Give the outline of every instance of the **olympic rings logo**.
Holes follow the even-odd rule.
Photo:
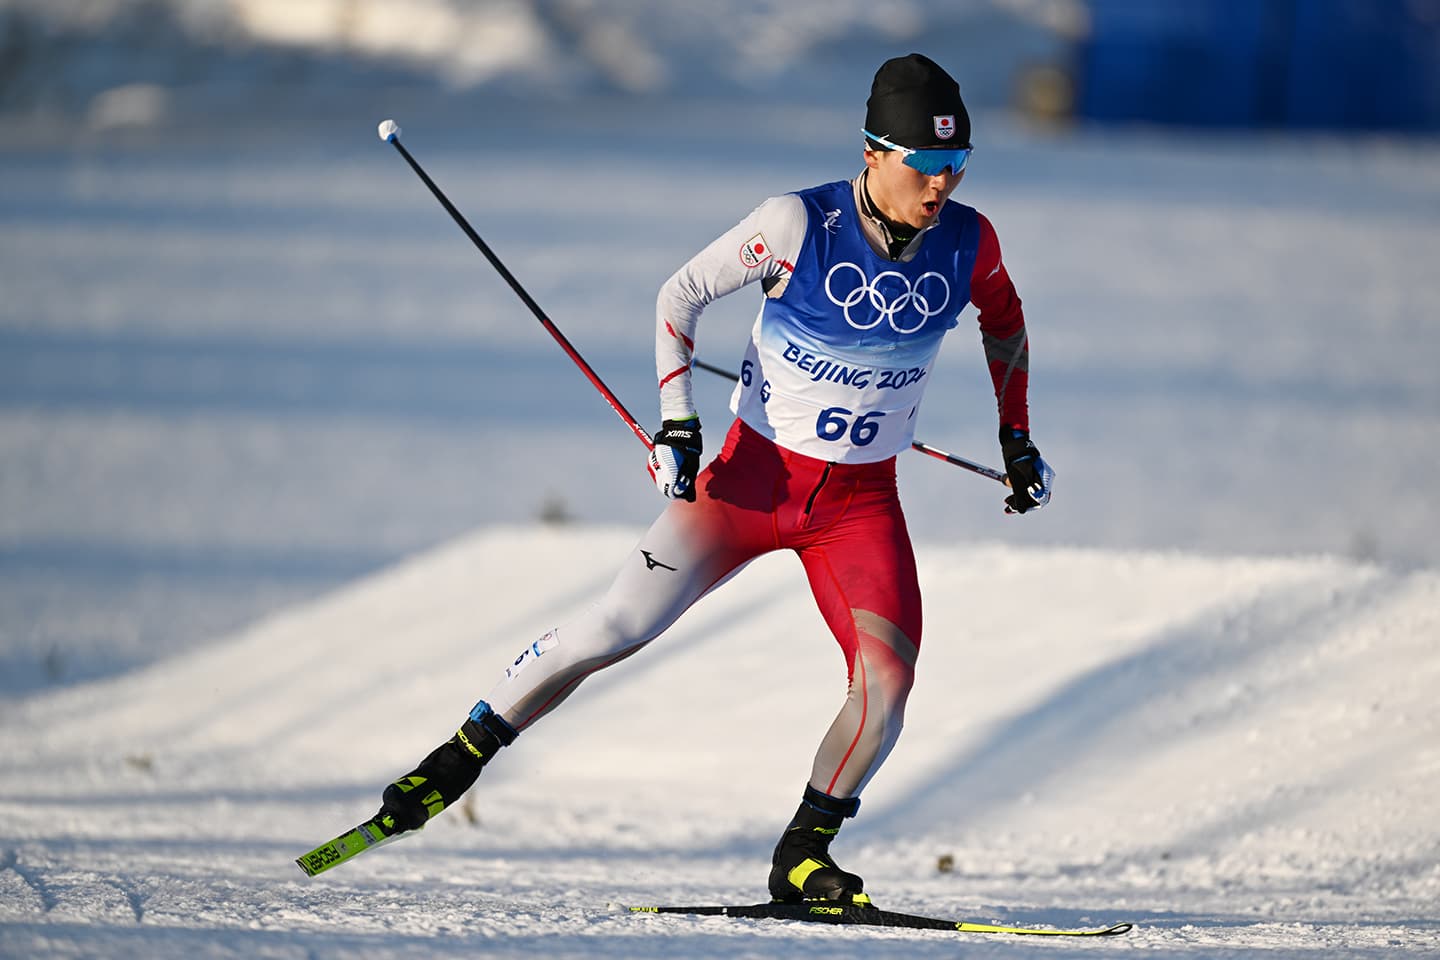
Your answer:
[[[871,281],[861,267],[851,262],[841,262],[834,265],[826,275],[825,292],[831,302],[842,308],[847,323],[857,330],[871,330],[886,320],[895,332],[901,334],[915,333],[922,328],[927,320],[942,313],[948,304],[951,294],[948,282],[940,273],[929,271],[919,276],[913,283],[904,274],[893,270],[881,272]],[[858,282],[843,298],[837,297],[832,286],[836,273],[844,269],[853,270]],[[851,316],[851,308],[867,300],[875,312],[874,318],[863,324]],[[900,312],[909,308],[920,318],[912,326],[902,326],[899,320]],[[932,299],[941,297],[938,304],[932,307]]]

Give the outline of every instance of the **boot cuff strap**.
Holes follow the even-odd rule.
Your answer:
[[[834,797],[817,790],[807,784],[803,797],[804,803],[814,809],[826,815],[848,818],[854,817],[858,811],[860,804],[860,798],[856,797],[843,799]]]

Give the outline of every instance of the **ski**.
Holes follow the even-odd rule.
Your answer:
[[[1133,927],[1133,923],[1121,922],[1104,927],[1064,929],[999,925],[914,915],[881,909],[874,906],[813,901],[797,903],[776,902],[734,906],[718,905],[694,906],[629,906],[630,912],[654,914],[661,913],[722,916],[740,918],[794,920],[812,922],[943,930],[971,933],[1078,937],[1114,936],[1129,932]]]
[[[393,821],[387,816],[378,816],[360,824],[348,831],[296,859],[296,863],[306,875],[312,877],[345,862],[362,853],[402,836],[404,833],[395,833]]]

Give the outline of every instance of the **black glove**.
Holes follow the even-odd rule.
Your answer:
[[[665,420],[654,438],[654,446],[649,457],[649,469],[660,492],[666,497],[694,502],[696,498],[695,480],[700,468],[700,457],[703,448],[700,422],[697,416],[684,420]]]
[[[1002,425],[999,432],[1002,453],[1012,492],[1005,500],[1007,513],[1021,514],[1046,505],[1050,500],[1055,472],[1045,462],[1026,431]]]

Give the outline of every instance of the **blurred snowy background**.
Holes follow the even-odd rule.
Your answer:
[[[616,0],[0,0],[0,823],[0,956],[954,956],[953,939],[608,915],[607,902],[751,897],[843,674],[791,557],[764,558],[625,670],[597,679],[492,773],[475,800],[416,839],[303,883],[289,859],[372,810],[377,787],[430,746],[518,648],[591,597],[662,503],[642,469],[642,449],[374,129],[394,116],[416,156],[633,412],[654,426],[653,296],[676,266],[766,197],[857,173],[864,102],[876,65],[919,49],[954,71],[973,110],[977,151],[959,195],[994,221],[1031,322],[1034,436],[1060,473],[1055,502],[1036,517],[1004,518],[998,485],[915,454],[902,456],[901,481],[926,587],[927,648],[904,739],[844,843],[887,907],[1038,924],[1140,921],[1111,951],[1183,957],[1374,958],[1435,953],[1437,748],[1440,390],[1440,0],[741,0],[725,4]],[[993,401],[969,310],[942,353],[917,432],[926,442],[996,464]],[[700,356],[734,367],[758,302],[745,292],[713,307],[701,330]],[[712,448],[727,425],[728,383],[696,375]],[[1036,956],[1052,946],[965,940],[966,956]],[[756,676],[821,678],[754,689],[738,713],[728,681]],[[336,743],[366,745],[335,764]]]
[[[8,0],[0,3],[0,640],[0,695],[74,682],[157,660],[482,525],[568,522],[644,525],[663,505],[643,474],[642,450],[376,133],[376,122],[394,116],[418,159],[642,422],[655,421],[650,347],[654,291],[682,261],[768,196],[855,174],[868,80],[884,58],[920,49],[952,69],[973,108],[977,154],[959,198],[994,220],[1031,320],[1034,436],[1060,474],[1055,504],[1038,517],[1005,519],[993,484],[915,455],[902,465],[902,490],[918,540],[952,545],[998,541],[1246,555],[1336,554],[1405,569],[1440,562],[1440,453],[1440,148],[1433,135],[1433,76],[1411,82],[1420,112],[1352,111],[1346,123],[1290,122],[1281,98],[1255,118],[1190,114],[1191,125],[1160,123],[1150,102],[1123,124],[1087,95],[1106,88],[1165,91],[1165,83],[1119,82],[1096,32],[1140,50],[1147,4],[1036,0],[679,3],[566,0]],[[975,337],[963,320],[941,356],[918,438],[995,464],[993,403]],[[744,293],[713,308],[698,344],[703,359],[734,366],[757,303]],[[1218,103],[1217,64],[1174,36],[1160,77],[1182,72]],[[1438,4],[1399,0],[1378,7],[1433,53]],[[1254,9],[1312,10],[1302,3],[1187,4],[1199,35]],[[697,375],[712,442],[724,433],[728,384]],[[1360,91],[1382,107],[1397,100],[1380,87]]]

